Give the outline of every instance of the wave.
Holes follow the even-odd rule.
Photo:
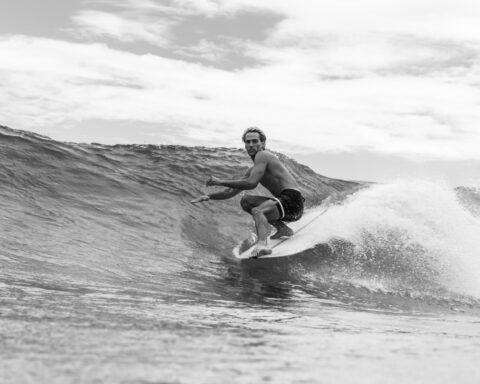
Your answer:
[[[228,201],[208,202],[201,206],[190,205],[189,201],[206,190],[204,183],[209,174],[229,178],[243,175],[251,160],[240,149],[174,146],[77,144],[58,142],[36,134],[0,127],[0,207],[4,215],[0,225],[2,270],[0,279],[7,284],[48,287],[52,289],[136,289],[164,297],[205,295],[238,297],[238,289],[250,286],[252,278],[264,281],[288,281],[311,293],[313,285],[320,296],[327,292],[341,292],[335,298],[364,297],[364,292],[378,292],[383,297],[390,295],[456,300],[460,297],[468,303],[480,296],[480,264],[477,260],[480,198],[476,191],[461,189],[453,190],[443,184],[420,181],[400,181],[383,185],[331,179],[315,173],[309,168],[282,154],[277,154],[298,181],[310,207],[319,205],[332,195],[336,202],[313,227],[310,234],[316,247],[293,259],[279,261],[238,264],[231,256],[232,248],[246,238],[253,229],[251,220],[239,207],[240,195]],[[250,193],[267,194],[265,190],[260,187]],[[355,287],[347,296],[342,295],[348,287]]]

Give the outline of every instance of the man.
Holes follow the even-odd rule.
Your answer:
[[[254,189],[259,183],[272,193],[273,197],[247,195],[242,198],[241,205],[244,210],[252,215],[255,222],[258,241],[250,257],[257,257],[272,253],[267,242],[267,238],[270,232],[270,223],[278,230],[271,238],[289,237],[293,235],[293,230],[287,226],[284,222],[296,221],[302,217],[304,206],[304,199],[294,178],[276,156],[265,149],[266,137],[263,131],[256,127],[249,127],[244,133],[242,137],[247,152],[254,162],[253,167],[249,168],[244,177],[237,180],[224,180],[212,176],[206,181],[206,186],[224,186],[228,188],[220,192],[204,195],[190,202],[194,204],[210,200],[222,200],[230,198],[245,190]]]

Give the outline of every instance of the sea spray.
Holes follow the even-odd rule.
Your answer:
[[[348,272],[351,279],[367,277],[389,289],[399,290],[406,289],[418,292],[429,292],[442,290],[480,297],[480,220],[462,204],[454,190],[444,183],[418,180],[399,180],[391,183],[375,185],[348,198],[343,204],[331,207],[321,222],[316,223],[317,241],[335,244],[340,240],[351,244],[351,252],[347,252],[343,259],[344,265],[349,265]]]
[[[463,205],[477,217],[480,217],[480,186],[478,186],[478,183],[474,183],[474,184],[458,187],[456,189],[457,194],[459,198]]]

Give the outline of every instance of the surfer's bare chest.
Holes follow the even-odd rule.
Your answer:
[[[280,163],[277,164],[272,161],[267,164],[263,177],[260,179],[260,184],[270,191],[273,195],[277,195],[281,193],[284,189],[292,188],[292,181],[294,180],[289,180],[291,177],[283,167]]]

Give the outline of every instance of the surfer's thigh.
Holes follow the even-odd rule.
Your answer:
[[[267,201],[271,200],[269,197],[252,195],[246,195],[241,198],[240,204],[243,210],[251,214],[252,213],[252,209],[260,206]]]
[[[252,210],[252,215],[259,214],[257,213],[262,213],[266,217],[269,222],[279,220],[281,216],[280,212],[278,208],[278,202],[272,199],[268,199],[258,206],[253,209]]]

